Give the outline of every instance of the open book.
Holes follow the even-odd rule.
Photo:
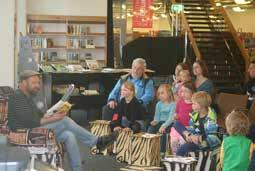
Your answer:
[[[55,112],[60,111],[66,112],[69,111],[72,105],[69,103],[68,102],[69,99],[74,89],[74,84],[70,84],[68,87],[68,88],[62,98],[54,105],[49,109],[48,109],[46,113],[49,115],[53,115]]]

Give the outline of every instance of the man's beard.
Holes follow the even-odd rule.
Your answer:
[[[36,90],[32,89],[28,89],[28,93],[32,96],[33,96],[33,97],[37,95],[39,91],[38,89]]]

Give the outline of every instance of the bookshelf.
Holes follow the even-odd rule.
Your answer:
[[[46,15],[35,15],[27,14],[27,34],[31,41],[32,47],[33,56],[39,65],[39,66],[43,65],[60,64],[64,65],[73,64],[79,64],[86,68],[86,59],[92,59],[97,60],[102,67],[106,67],[107,53],[107,18],[98,16],[80,16]]]

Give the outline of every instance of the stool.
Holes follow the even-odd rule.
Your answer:
[[[161,160],[167,171],[195,171],[196,165],[196,159],[192,157],[188,157],[172,156],[168,156]]]
[[[91,132],[93,135],[100,136],[110,135],[111,133],[110,125],[110,121],[102,120],[95,120],[97,121],[90,122],[91,128]],[[96,154],[100,153],[104,155],[108,155],[107,154],[112,152],[113,146],[109,146],[108,148],[102,151],[99,151],[96,147],[92,147],[91,150],[91,154]]]
[[[128,148],[131,146],[131,136],[133,135],[133,131],[132,130],[128,130],[122,129],[123,130],[119,131],[119,134],[116,141],[114,143],[114,148],[113,153],[116,154],[116,160],[122,162],[128,162],[130,157],[130,150],[132,149]]]
[[[147,166],[151,167],[152,166],[159,167],[160,165],[160,140],[161,134],[153,134],[143,133],[139,133],[131,136],[132,137],[130,140],[130,156],[128,164],[135,166]]]

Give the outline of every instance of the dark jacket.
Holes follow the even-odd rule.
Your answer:
[[[119,111],[115,114],[113,115],[117,116],[116,115],[118,116],[116,120],[112,121],[111,126],[113,130],[114,127],[121,126],[122,128],[121,120],[122,122],[122,117],[124,116],[129,120],[130,124],[134,123],[137,120],[143,120],[144,118],[145,110],[141,104],[138,101],[136,97],[135,97],[129,102],[131,103],[126,103],[125,99],[123,97],[121,100],[119,104],[118,105],[117,111]]]

